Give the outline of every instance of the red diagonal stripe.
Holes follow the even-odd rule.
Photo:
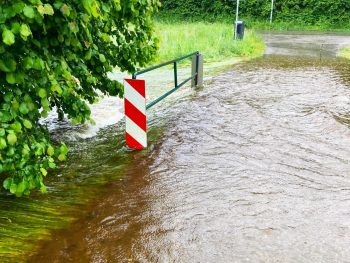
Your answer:
[[[147,130],[147,125],[146,116],[141,112],[132,104],[126,99],[124,99],[125,111],[125,115],[128,117],[136,124],[142,129],[146,132]]]
[[[125,79],[125,81],[129,83],[134,89],[144,97],[145,97],[145,80],[139,80],[129,79]]]
[[[144,149],[144,148],[138,141],[133,138],[130,134],[126,133],[126,141],[127,145],[131,148],[138,149]]]

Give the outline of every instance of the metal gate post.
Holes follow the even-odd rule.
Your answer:
[[[204,59],[202,54],[198,53],[192,56],[192,76],[195,76],[192,78],[191,87],[202,87],[203,85],[203,65]]]

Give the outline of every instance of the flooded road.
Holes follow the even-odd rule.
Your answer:
[[[274,36],[265,35],[268,44],[267,55],[262,58],[234,66],[214,78],[201,90],[184,92],[177,100],[169,98],[165,104],[155,109],[150,116],[151,130],[163,130],[157,140],[153,140],[149,150],[132,154],[132,165],[128,167],[122,180],[117,180],[106,185],[102,194],[88,206],[86,214],[64,231],[57,231],[50,242],[43,242],[41,252],[32,258],[30,262],[271,262],[349,262],[350,252],[350,63],[334,58],[339,44],[349,41],[349,37],[310,36],[306,37]],[[325,51],[319,51],[320,40],[325,42]],[[110,161],[100,168],[107,169],[114,164]],[[299,53],[293,53],[299,41]],[[111,152],[104,155],[113,157],[116,153]]]

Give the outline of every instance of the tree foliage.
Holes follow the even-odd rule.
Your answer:
[[[159,0],[0,0],[0,175],[4,178],[3,187],[18,196],[27,195],[35,188],[45,192],[44,178],[49,170],[56,167],[56,162],[66,160],[68,149],[64,143],[54,146],[49,138],[47,128],[39,124],[39,118],[46,117],[49,111],[56,110],[61,118],[65,115],[75,123],[84,123],[91,120],[88,103],[95,103],[101,93],[114,96],[123,94],[122,84],[107,79],[107,73],[117,66],[122,70],[132,72],[148,63],[156,53],[157,43],[153,36],[151,15],[159,6]]]
[[[321,24],[337,25],[350,24],[350,1],[340,0],[275,0],[275,8],[274,17],[277,21],[294,22],[302,22],[309,25]],[[175,14],[184,18],[197,18],[214,20],[220,17],[234,17],[236,6],[236,0],[162,0],[163,6],[161,10]],[[243,0],[240,4],[240,14],[245,17],[249,17],[255,20],[268,20],[271,6],[271,0]]]

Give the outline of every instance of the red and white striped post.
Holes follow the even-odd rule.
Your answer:
[[[146,99],[145,80],[128,79],[124,79],[124,99],[126,131],[126,142],[129,147],[135,149],[143,149],[147,147],[147,128],[146,105]]]

